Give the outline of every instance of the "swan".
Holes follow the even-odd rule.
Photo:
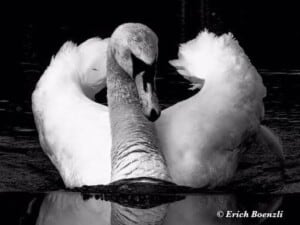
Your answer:
[[[164,159],[158,148],[153,124],[144,117],[148,116],[150,120],[154,120],[158,117],[160,112],[152,84],[158,48],[156,35],[147,27],[141,24],[124,24],[117,28],[110,39],[92,38],[78,46],[71,42],[67,42],[63,45],[39,80],[32,95],[32,109],[42,149],[50,159],[59,172],[66,186],[71,188],[86,185],[108,184],[114,181],[130,178],[145,177],[156,178],[162,180],[170,180]],[[106,106],[93,102],[94,95],[106,85],[107,79],[109,111]]]
[[[205,29],[194,39],[180,46],[178,58],[169,62],[181,75],[192,83],[192,90],[202,87],[200,91],[191,97],[164,110],[156,124],[159,140],[172,178],[175,183],[195,187],[205,187],[210,188],[227,183],[233,178],[238,164],[240,155],[246,150],[251,149],[251,143],[255,142],[265,145],[273,151],[283,163],[284,157],[281,142],[269,128],[260,124],[264,116],[264,108],[263,99],[266,94],[266,89],[259,74],[231,33],[222,35],[218,37]]]
[[[272,130],[260,124],[264,114],[263,99],[267,93],[260,76],[232,34],[224,34],[218,37],[206,30],[199,33],[197,37],[181,46],[179,52],[179,59],[170,62],[182,76],[190,81],[194,88],[200,88],[204,82],[203,88],[193,96],[162,111],[161,115],[155,123],[160,146],[167,164],[169,173],[175,183],[194,187],[207,187],[211,188],[229,182],[235,174],[240,155],[249,148],[249,142],[257,142],[265,145],[275,153],[281,161],[285,161],[281,143]],[[101,151],[97,148],[89,148],[89,154],[79,149],[76,155],[74,150],[66,153],[71,157],[59,157],[60,153],[55,156],[49,152],[44,139],[43,129],[40,128],[39,116],[35,116],[42,147],[57,167],[61,175],[66,171],[72,174],[63,179],[69,185],[78,186],[109,183],[111,167],[110,162],[111,134],[108,110],[106,106],[87,101],[85,102],[99,109],[97,116],[89,116],[92,127],[98,125],[98,133],[89,134],[90,130],[84,131],[89,138],[94,137],[95,146],[99,145],[103,146]],[[101,64],[105,62],[107,41],[95,38],[85,42],[78,47],[82,55],[81,60],[86,65],[81,75],[81,79],[91,81],[87,87],[94,85],[93,91],[85,90],[92,100],[95,93],[106,86],[106,67]],[[74,62],[74,56],[62,48],[49,66],[48,70],[54,70],[54,64],[59,64],[64,60]],[[55,86],[49,96],[52,101],[59,101],[60,95]],[[62,67],[63,71],[78,70],[79,63],[73,63],[73,67]],[[40,101],[36,100],[36,104],[41,110],[49,99]],[[70,119],[68,115],[71,110],[62,113],[66,121]],[[60,105],[61,110],[66,109],[63,100]],[[49,117],[54,117],[57,113],[50,105],[53,114]],[[42,82],[47,70],[39,83],[43,83],[47,87],[47,81]],[[38,109],[32,111],[36,111],[35,115],[41,115]],[[100,177],[98,172],[102,170],[103,174]],[[59,119],[57,126],[64,120]],[[69,122],[73,127],[77,123]],[[54,135],[52,141],[57,140]],[[80,131],[77,137],[82,136]],[[70,98],[68,102],[74,102]]]

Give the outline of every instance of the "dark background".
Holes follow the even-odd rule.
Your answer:
[[[70,40],[79,43],[93,36],[108,37],[119,24],[126,22],[139,22],[144,23],[153,29],[158,35],[160,39],[160,76],[165,76],[168,70],[167,60],[176,57],[178,44],[194,38],[201,29],[206,28],[219,34],[230,31],[234,34],[254,64],[258,69],[281,70],[300,69],[300,65],[298,53],[300,49],[300,34],[299,25],[300,17],[299,8],[290,1],[283,1],[279,2],[264,0],[228,0],[224,1],[218,0],[171,0],[157,1],[153,0],[135,1],[100,1],[96,3],[82,2],[73,2],[69,4],[55,3],[23,4],[17,3],[7,8],[7,13],[2,16],[2,53],[4,57],[0,79],[0,99],[8,99],[14,102],[20,102],[29,101],[31,93],[37,81],[49,62],[51,57],[65,41]]]

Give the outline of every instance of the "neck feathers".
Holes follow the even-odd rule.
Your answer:
[[[109,105],[111,129],[112,135],[112,181],[130,178],[145,177],[150,177],[165,180],[169,180],[169,177],[164,159],[162,155],[158,150],[157,141],[153,124],[144,116],[137,89],[135,83],[131,77],[123,70],[109,51],[108,53],[107,74],[108,72],[107,81],[108,105]]]

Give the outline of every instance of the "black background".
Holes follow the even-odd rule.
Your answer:
[[[11,5],[7,8],[3,8],[6,13],[1,15],[2,27],[2,53],[4,57],[0,79],[0,99],[7,98],[13,101],[21,102],[29,99],[36,82],[48,64],[52,55],[56,53],[59,48],[65,41],[70,40],[79,43],[93,36],[108,37],[119,24],[126,22],[139,22],[144,23],[153,29],[158,35],[160,39],[160,68],[168,67],[167,60],[176,57],[178,44],[195,37],[199,31],[205,27],[219,34],[229,31],[233,33],[247,53],[255,66],[259,69],[282,70],[299,69],[300,32],[299,25],[300,17],[299,8],[290,1],[246,0],[241,1],[235,0],[194,0],[134,1],[111,1],[84,2],[54,3],[55,2],[32,4],[27,3]]]

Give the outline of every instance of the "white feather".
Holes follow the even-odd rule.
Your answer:
[[[105,75],[101,70],[97,72],[90,69],[102,66],[105,54],[105,51],[101,50],[105,43],[100,39],[93,39],[86,42],[78,47],[70,41],[66,43],[52,60],[51,63],[40,79],[32,96],[32,106],[36,124],[39,132],[39,137],[42,148],[49,157],[53,163],[58,169],[66,185],[70,187],[86,185],[107,184],[110,182],[111,167],[110,152],[111,143],[108,113],[106,107],[96,103],[89,99],[82,90],[86,88],[92,81],[94,89],[88,93],[92,99],[94,91],[100,89],[103,81],[105,84]],[[92,76],[84,77],[93,73]]]

